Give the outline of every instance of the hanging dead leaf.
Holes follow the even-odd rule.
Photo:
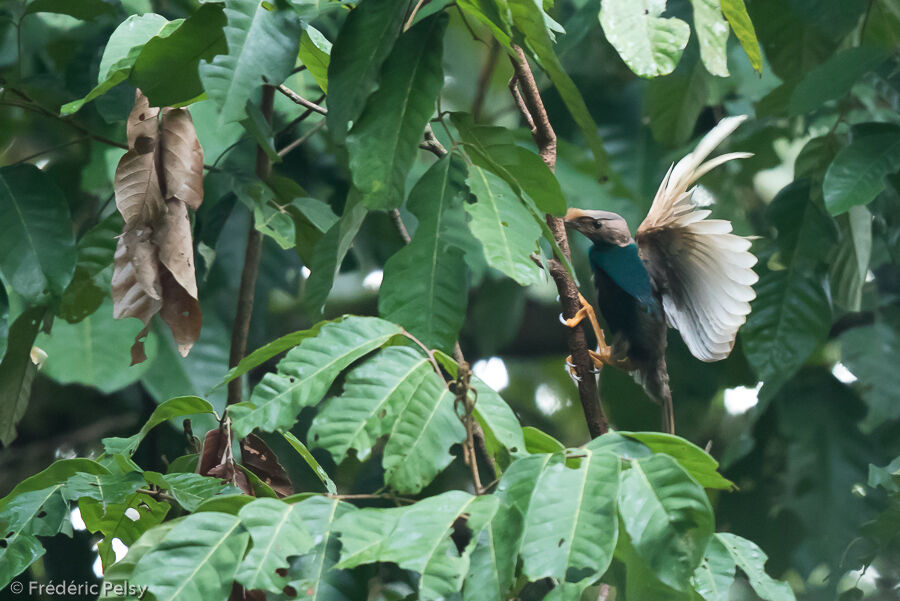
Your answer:
[[[280,463],[274,453],[263,440],[254,434],[250,434],[240,442],[242,465],[258,477],[281,497],[289,496],[294,492],[289,478],[284,468]]]
[[[162,110],[161,139],[162,143],[161,151],[163,178],[165,185],[165,196],[167,200],[177,198],[195,210],[199,208],[203,199],[203,151],[196,133],[190,113],[185,109],[175,109],[167,108]]]
[[[160,281],[156,247],[152,242],[149,229],[128,230],[120,236],[114,258],[114,271],[111,285],[114,304],[113,314],[115,319],[135,317],[147,325],[154,314],[158,313],[163,304],[162,287]]]
[[[237,486],[248,495],[255,496],[252,488],[246,475],[235,464],[231,448],[230,422],[226,419],[220,427],[208,431],[204,439],[203,447],[199,458],[196,473],[220,478]]]
[[[163,291],[163,305],[159,313],[161,317],[171,330],[180,354],[186,357],[200,335],[202,324],[202,313],[197,299],[192,297],[179,285],[170,272],[163,270],[161,274],[161,279]]]
[[[116,169],[114,186],[116,205],[125,222],[125,228],[147,226],[159,219],[164,213],[166,209],[159,183],[154,153],[140,153],[132,148],[123,156]]]
[[[185,204],[179,200],[170,200],[166,203],[168,210],[163,217],[160,225],[154,235],[154,241],[159,250],[159,260],[191,297],[197,300],[198,296],[193,255],[193,248],[190,222]]]
[[[126,130],[129,148],[135,150],[141,154],[152,153],[155,149],[159,138],[158,129],[158,116],[160,112],[160,108],[151,108],[147,97],[143,95],[141,91],[136,90],[135,104],[126,123]]]

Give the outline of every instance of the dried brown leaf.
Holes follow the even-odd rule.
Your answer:
[[[159,185],[154,153],[141,153],[133,149],[126,152],[120,160],[116,170],[114,186],[116,204],[125,221],[126,229],[150,225],[162,216],[166,208]]]
[[[195,210],[199,208],[203,199],[203,151],[196,133],[190,113],[187,109],[177,109],[165,108],[162,113],[161,138],[161,160],[166,199],[177,198]]]
[[[254,434],[250,434],[240,441],[242,464],[276,492],[281,498],[293,494],[293,489],[286,471],[272,451],[264,441]]]
[[[178,200],[169,200],[166,204],[168,209],[153,237],[155,243],[159,250],[159,259],[162,264],[191,297],[197,299],[198,295],[195,272],[191,226],[185,203]]]
[[[163,304],[163,294],[157,258],[157,248],[152,242],[149,229],[128,230],[120,236],[114,258],[114,269],[111,286],[114,304],[113,314],[116,319],[136,317],[146,324],[159,311]]]
[[[151,108],[148,99],[137,89],[134,106],[127,120],[126,127],[129,148],[141,154],[151,153],[156,147],[159,136],[158,131],[158,122],[159,108]]]
[[[248,495],[255,496],[252,488],[247,477],[235,464],[231,449],[230,429],[227,420],[220,428],[212,429],[206,433],[196,472],[200,474],[220,478],[237,486]]]
[[[183,356],[187,356],[190,350],[200,335],[202,324],[202,315],[199,303],[195,298],[191,297],[166,269],[161,271],[161,278],[163,293],[163,304],[159,312],[160,316],[169,327],[178,346],[179,353]]]

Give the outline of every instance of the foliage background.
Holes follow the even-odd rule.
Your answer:
[[[569,206],[616,210],[636,228],[669,164],[686,153],[697,138],[725,114],[752,115],[730,140],[730,149],[756,153],[703,178],[716,215],[732,220],[738,233],[758,236],[759,299],[730,359],[706,365],[692,359],[675,332],[669,339],[669,362],[679,435],[710,449],[739,491],[714,495],[718,528],[755,540],[769,556],[768,572],[787,578],[801,599],[900,598],[900,561],[896,547],[898,499],[896,478],[873,469],[900,455],[900,404],[896,366],[900,363],[900,155],[896,141],[900,132],[900,7],[892,0],[748,0],[747,7],[763,52],[762,72],[757,74],[739,43],[729,40],[727,77],[715,77],[706,70],[693,34],[674,73],[650,80],[636,77],[606,39],[597,20],[598,0],[561,0],[548,11],[569,33],[557,36],[557,54],[584,97],[628,198],[612,194],[598,179],[583,138],[555,88],[541,80],[550,118],[561,139],[557,175]],[[198,394],[223,410],[224,388],[205,394],[223,377],[249,215],[242,205],[243,181],[252,176],[256,141],[238,123],[221,124],[215,101],[203,100],[190,106],[208,163],[222,168],[206,176],[206,198],[195,235],[204,327],[188,359],[180,359],[168,332],[155,328],[147,345],[149,361],[130,369],[128,349],[139,325],[113,321],[104,285],[86,303],[91,315],[77,326],[57,318],[51,333],[37,340],[50,357],[33,386],[31,401],[14,442],[0,451],[0,494],[58,457],[98,452],[100,437],[132,434],[158,403],[177,395]],[[10,0],[3,8],[9,19],[0,24],[0,164],[34,163],[53,180],[69,206],[76,232],[83,233],[112,214],[112,176],[122,150],[84,135],[84,131],[121,141],[134,87],[127,81],[67,119],[83,131],[55,117],[60,106],[85,95],[94,85],[109,35],[126,16],[153,11],[173,20],[193,14],[199,5],[188,0],[121,0],[90,20],[42,11],[16,21],[26,3]],[[477,373],[499,389],[525,425],[538,426],[571,447],[589,440],[576,394],[561,365],[566,349],[551,281],[525,287],[473,260],[460,345]],[[506,87],[513,68],[480,24],[472,32],[452,8],[444,45],[441,110],[474,112],[481,121],[512,128],[522,146],[532,143]],[[308,284],[309,248],[284,248],[266,235],[248,348],[319,322]],[[276,94],[274,148],[311,134],[274,169],[341,214],[350,182],[346,153],[314,116],[293,125],[299,107]],[[385,262],[404,245],[386,212],[369,213],[335,281],[323,315],[377,314],[377,292]],[[614,425],[621,430],[652,430],[658,425],[657,409],[627,376],[608,369],[601,374],[601,397]],[[93,578],[90,535],[46,539],[47,555],[31,569],[35,579]],[[134,457],[146,469],[165,471],[165,461],[183,454],[183,435],[174,428],[157,428]],[[379,466],[350,459],[337,468],[326,452],[314,453],[342,489],[377,489]],[[335,39],[347,11],[294,1],[330,41]],[[860,180],[841,197],[829,194],[829,167],[842,156]],[[8,294],[0,298],[0,354],[5,350],[11,319],[23,308]],[[436,491],[460,486],[469,475],[458,461],[432,485]],[[310,71],[291,75],[285,83],[310,99],[320,95]],[[589,279],[583,240],[574,240],[574,262],[584,289]],[[316,486],[314,476],[302,465],[287,466],[299,491]],[[666,14],[694,23],[690,2],[670,0]],[[408,190],[435,158],[421,151],[407,179]],[[49,115],[21,108],[12,88],[24,89]],[[269,214],[276,235],[293,236],[293,225]],[[312,415],[303,412],[295,431],[303,440]],[[270,363],[250,373],[252,384],[273,367]],[[753,598],[749,588],[735,587],[733,599]],[[404,218],[413,229],[416,218],[404,209]],[[198,433],[213,424],[194,421]],[[270,441],[277,453],[286,444]]]

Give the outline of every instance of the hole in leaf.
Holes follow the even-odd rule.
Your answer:
[[[7,540],[5,539],[0,539],[0,548],[4,548],[5,549],[8,545]]]
[[[381,409],[381,410],[378,414],[379,419],[384,419],[386,416],[386,409]]]
[[[275,571],[277,575],[282,577],[286,577],[288,573],[287,569],[282,567],[275,570]]]
[[[565,543],[564,538],[560,538],[558,542],[558,547],[560,547]]]
[[[455,520],[452,526],[451,539],[456,547],[458,553],[461,556],[465,549],[471,541],[473,534],[467,523],[469,513],[463,513]]]
[[[295,378],[293,377],[289,377],[289,381],[290,383],[294,383],[295,382]]]
[[[41,510],[36,516],[38,518],[42,518],[46,516],[47,515],[46,511]]]
[[[294,587],[287,585],[289,586],[285,586],[282,590],[284,594],[290,598],[294,598],[297,597],[297,591]]]
[[[318,441],[320,437],[318,433],[314,435],[314,440],[317,441]]]
[[[510,450],[511,453],[515,453],[519,451],[518,450],[517,447],[512,447]]]

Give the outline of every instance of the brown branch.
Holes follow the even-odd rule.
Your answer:
[[[524,53],[520,47],[514,46],[518,58],[512,60],[515,75],[510,87],[515,99],[520,88],[522,101],[519,105],[527,122],[533,125],[532,133],[541,157],[551,170],[555,170],[557,145],[557,140],[540,95],[539,89]],[[601,404],[597,384],[584,330],[580,327],[566,329],[567,343],[578,379],[578,392],[590,435],[596,437],[608,432],[608,421]],[[580,307],[579,291],[557,257],[547,263],[548,270],[556,285],[565,318],[572,318]],[[546,220],[562,253],[569,259],[570,253],[564,221],[548,214]]]
[[[436,157],[441,158],[449,153],[436,137],[430,124],[426,126],[424,133],[424,140],[419,144],[419,148],[433,153]]]
[[[254,301],[255,287],[258,274],[262,243],[261,233],[256,229],[253,217],[251,213],[243,268],[242,270],[234,323],[233,324],[229,357],[229,368],[236,367],[245,354]],[[263,148],[258,147],[256,159],[256,176],[264,182],[268,178],[271,171],[271,162]],[[271,121],[274,98],[274,87],[264,85],[261,100],[261,111],[266,121]],[[242,401],[242,378],[235,378],[228,383],[227,392],[227,404],[231,405]]]
[[[298,94],[283,84],[277,86],[278,91],[280,92],[296,104],[303,106],[316,112],[323,115],[327,114],[327,109],[302,97]]]
[[[464,461],[470,468],[474,487],[476,495],[481,495],[483,491],[475,449],[474,430],[474,423],[473,411],[477,398],[477,392],[470,387],[471,369],[467,362],[463,361],[458,364],[457,377],[451,384],[450,390],[455,394],[455,406],[457,414],[460,418],[465,428],[466,438],[463,448]],[[474,397],[470,396],[470,392],[474,393]],[[463,415],[459,415],[461,407]]]
[[[403,240],[405,245],[411,243],[411,237],[402,219],[399,209],[391,209],[390,215],[400,236]]]
[[[282,157],[301,145],[325,125],[325,121],[323,120],[316,124],[306,133],[299,138],[288,144],[277,152],[278,156]]]

